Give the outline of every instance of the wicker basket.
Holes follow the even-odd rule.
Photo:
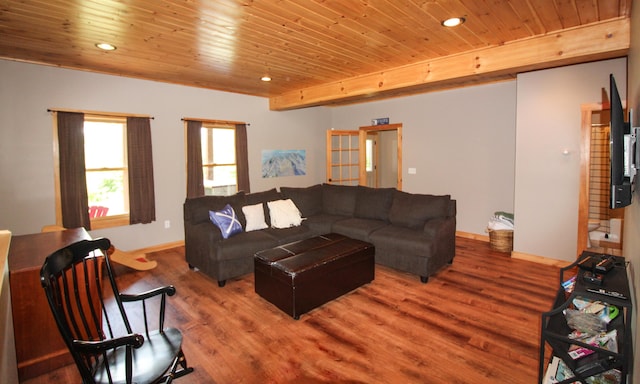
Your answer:
[[[489,229],[490,244],[492,249],[496,251],[503,252],[511,252],[513,249],[513,230],[493,230]]]

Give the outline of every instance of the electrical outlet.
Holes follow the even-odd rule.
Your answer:
[[[164,227],[165,229],[169,229],[171,225],[170,220],[165,220],[164,223]]]
[[[417,172],[416,168],[408,168],[408,174],[416,174]]]

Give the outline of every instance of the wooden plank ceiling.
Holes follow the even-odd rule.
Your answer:
[[[277,110],[346,103],[510,78],[519,72],[626,55],[629,47],[631,0],[72,0],[0,0],[0,58],[113,74],[266,97],[270,98],[271,108]],[[440,24],[446,17],[465,17],[466,23],[454,28],[445,28]],[[94,45],[100,42],[108,42],[118,47],[114,52],[99,51]],[[262,75],[270,75],[272,82],[261,82]]]

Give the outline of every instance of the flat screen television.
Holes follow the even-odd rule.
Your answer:
[[[614,209],[631,205],[633,188],[636,170],[636,157],[635,132],[632,132],[630,125],[631,117],[627,123],[624,119],[624,110],[614,77],[611,73],[610,78],[610,170],[610,207]]]

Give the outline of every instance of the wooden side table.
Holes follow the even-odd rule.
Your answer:
[[[91,238],[84,228],[78,228],[61,231],[40,233],[12,237],[8,257],[10,286],[19,380],[23,381],[72,363],[73,360],[60,334],[50,310],[46,297],[40,282],[40,270],[46,257],[57,250],[78,241]]]

